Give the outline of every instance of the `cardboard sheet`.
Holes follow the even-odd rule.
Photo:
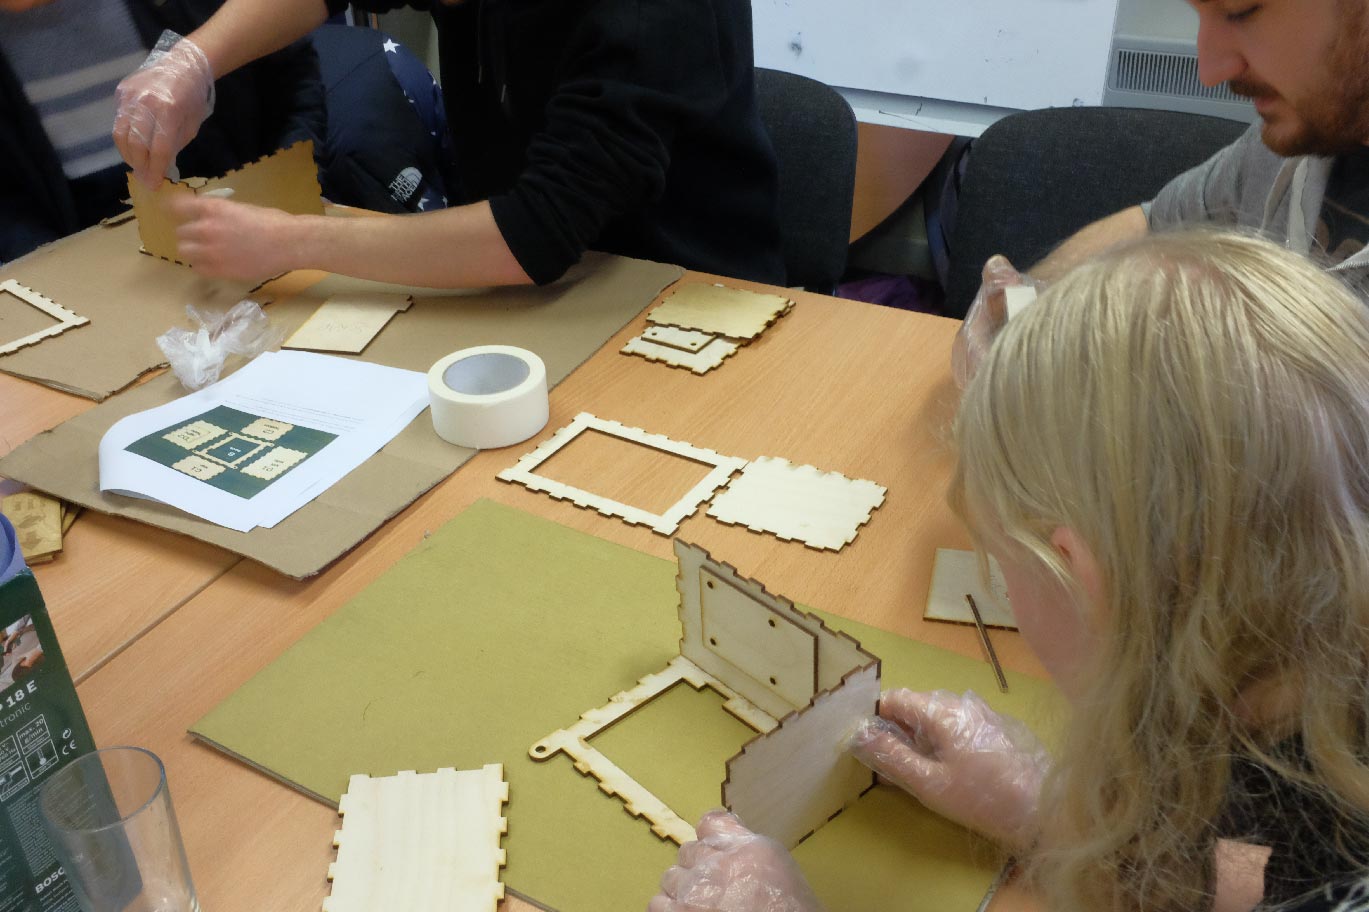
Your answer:
[[[464,463],[475,451],[450,445],[436,435],[426,410],[382,450],[311,503],[273,528],[237,534],[165,506],[99,491],[96,453],[101,436],[121,417],[169,402],[185,392],[169,372],[26,442],[0,460],[0,474],[94,510],[130,517],[216,544],[297,578],[313,575],[361,541],[378,526]],[[485,344],[511,344],[536,352],[546,364],[549,386],[558,383],[683,273],[678,267],[597,254],[589,256],[562,281],[550,286],[441,293],[332,276],[296,297],[270,306],[271,322],[292,333],[327,297],[375,291],[414,295],[415,303],[401,319],[393,320],[366,349],[365,360],[425,372],[437,360],[455,350]],[[135,260],[184,273],[183,268],[139,254]],[[28,350],[38,352],[61,341],[61,337]]]
[[[137,222],[127,221],[112,227],[97,225],[31,253],[0,268],[0,280],[13,279],[86,319],[90,323],[0,357],[0,370],[100,402],[133,382],[142,374],[166,363],[154,339],[170,327],[187,325],[187,304],[211,312],[225,310],[246,296],[255,283],[206,279],[185,267],[141,253]]]
[[[667,663],[680,647],[674,562],[646,555],[483,500],[446,525],[191,728],[193,733],[327,803],[336,803],[352,774],[389,775],[401,770],[503,763],[515,800],[508,805],[507,888],[559,912],[643,909],[676,849],[579,775],[566,757],[536,764],[527,751],[539,738]],[[973,912],[1002,862],[995,848],[932,814],[896,789],[878,786],[800,845],[795,853],[829,910],[896,909]],[[725,763],[753,733],[722,709],[719,697],[678,685],[595,739],[594,744],[686,819],[719,805]],[[1010,673],[1011,695],[997,693],[988,664],[817,612],[882,658],[885,687],[975,689],[997,708],[1044,728],[1060,709],[1050,685]],[[766,580],[774,591],[784,592],[783,580]]]

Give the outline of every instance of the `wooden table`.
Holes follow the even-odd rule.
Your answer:
[[[496,480],[494,475],[535,445],[534,441],[505,450],[483,452],[325,572],[302,583],[198,542],[117,518],[86,513],[73,527],[63,556],[35,570],[98,744],[141,744],[164,758],[201,903],[214,912],[318,909],[325,894],[335,812],[187,736],[191,724],[402,557],[428,534],[480,497],[488,498],[660,557],[671,557],[669,539]],[[798,292],[794,310],[715,372],[701,376],[617,353],[645,324],[640,315],[552,393],[550,422],[540,441],[581,410],[737,457],[775,456],[887,485],[889,497],[852,544],[839,553],[820,552],[695,514],[677,532],[779,593],[806,604],[979,658],[982,652],[974,629],[922,621],[935,548],[968,548],[970,541],[943,502],[952,459],[947,440],[956,394],[949,377],[949,347],[957,324],[947,320]],[[652,509],[699,470],[625,445],[592,439],[558,456],[548,474]],[[0,427],[11,446],[91,404],[5,375],[0,378]],[[1039,676],[1043,672],[1015,634],[995,631],[994,642],[1005,667]],[[995,686],[987,663],[984,688]],[[532,908],[512,899],[506,909]],[[713,280],[693,273],[685,281]]]

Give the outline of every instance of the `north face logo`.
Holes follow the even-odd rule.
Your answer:
[[[397,202],[406,203],[418,187],[422,179],[421,173],[417,168],[409,167],[401,171],[389,184],[388,189],[391,195]]]

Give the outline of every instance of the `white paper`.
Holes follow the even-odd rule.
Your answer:
[[[224,380],[168,404],[121,419],[102,438],[99,449],[100,490],[159,501],[237,531],[246,532],[258,526],[272,527],[331,486],[391,440],[429,404],[425,373],[302,351],[266,352]],[[130,446],[139,447],[151,456],[128,450]]]

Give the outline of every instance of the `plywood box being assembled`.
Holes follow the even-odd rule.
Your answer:
[[[166,181],[156,190],[147,188],[130,173],[127,180],[144,252],[181,264],[176,238],[178,223],[167,209],[167,201],[178,195],[200,195],[213,194],[227,196],[234,201],[283,210],[288,213],[322,215],[324,211],[311,140],[305,140],[214,179],[194,178],[183,181]]]
[[[578,722],[537,742],[529,751],[533,759],[546,760],[564,751],[580,773],[597,778],[603,791],[621,799],[629,813],[647,819],[656,835],[682,843],[695,837],[692,826],[588,743],[595,735],[681,681],[718,692],[726,710],[759,733],[727,762],[721,800],[749,827],[792,847],[858,798],[874,784],[873,774],[844,750],[844,741],[859,719],[876,713],[880,690],[880,662],[853,640],[723,563],[713,560],[704,549],[675,539],[681,634],[680,652],[663,671],[644,677],[635,687],[582,714]]]

